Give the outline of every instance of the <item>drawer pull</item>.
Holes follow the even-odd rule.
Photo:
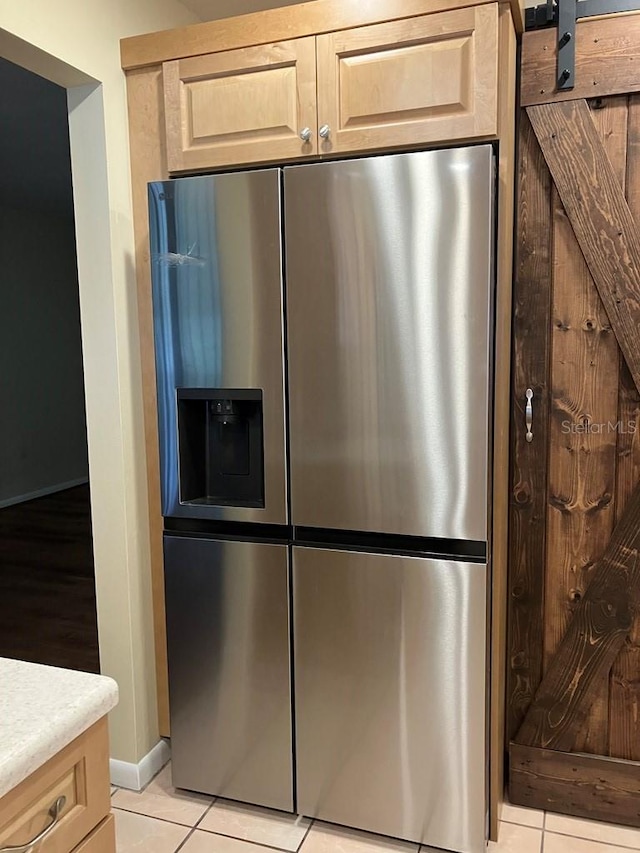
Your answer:
[[[34,846],[45,839],[58,823],[63,809],[66,803],[66,796],[60,796],[54,803],[49,810],[49,814],[52,819],[50,824],[46,827],[37,835],[27,843],[13,846],[5,846],[0,849],[0,853],[32,853]]]

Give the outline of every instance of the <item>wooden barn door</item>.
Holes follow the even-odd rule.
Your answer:
[[[536,81],[530,85],[536,53],[525,42],[531,34],[542,47],[544,34],[533,33],[525,35],[523,97],[520,137],[512,431],[512,483],[510,533],[509,676],[507,717],[510,736],[509,792],[512,803],[640,826],[640,93],[640,78],[615,83],[626,92],[584,100],[606,68],[587,71],[574,92],[545,95],[538,66]],[[640,16],[626,17],[625,32],[636,32],[636,55],[640,49]],[[579,24],[577,45],[585,51],[587,26]],[[607,89],[606,78],[597,91]]]

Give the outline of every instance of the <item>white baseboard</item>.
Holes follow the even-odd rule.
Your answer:
[[[86,476],[81,478],[53,485],[23,494],[0,500],[0,509],[48,495],[52,494],[81,485],[88,483],[88,479]]]
[[[112,785],[123,788],[138,791],[145,787],[170,759],[170,748],[166,740],[161,740],[155,747],[136,764],[122,761],[115,759],[110,759],[110,775]]]

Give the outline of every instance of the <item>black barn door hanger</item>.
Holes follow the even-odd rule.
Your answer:
[[[557,79],[556,86],[558,90],[569,90],[575,87],[575,76],[576,24],[578,19],[610,14],[640,10],[640,0],[556,0],[549,0],[544,4],[526,10],[526,30],[557,25],[558,32],[557,51]]]

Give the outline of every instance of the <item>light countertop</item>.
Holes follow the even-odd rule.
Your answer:
[[[118,689],[115,681],[107,677],[9,659],[0,658],[0,797],[12,789],[113,708],[118,702]]]

